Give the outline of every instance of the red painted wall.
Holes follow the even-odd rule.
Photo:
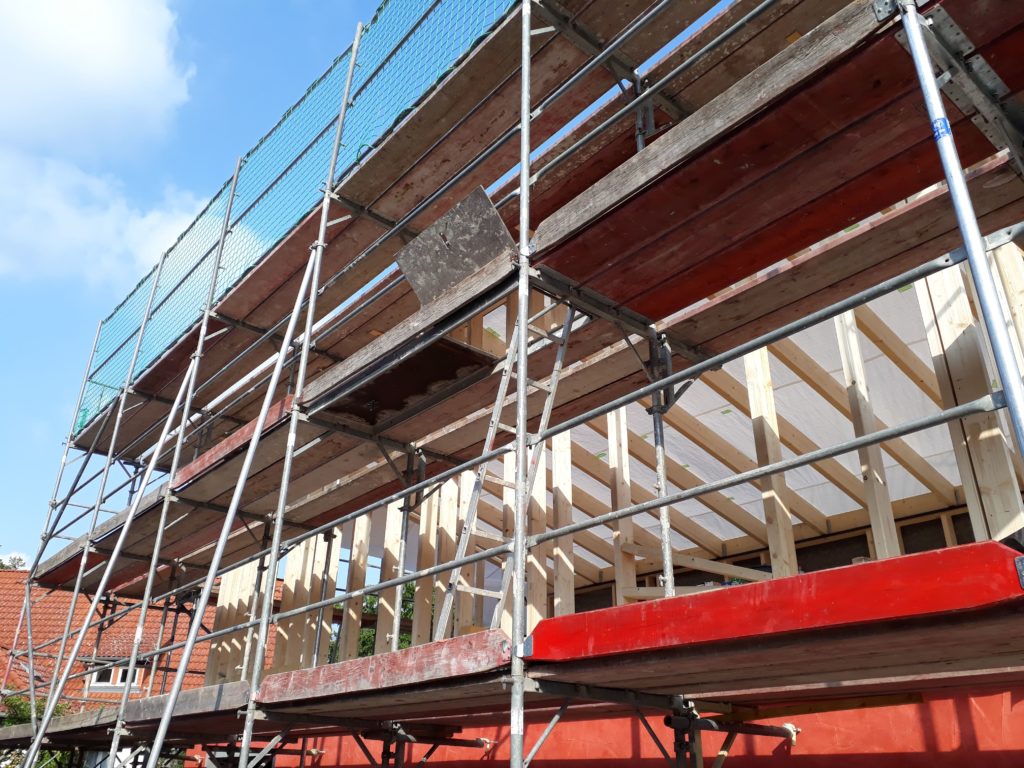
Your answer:
[[[788,719],[802,729],[795,747],[781,744],[778,740],[739,736],[725,766],[753,768],[788,766],[794,768],[925,767],[979,766],[994,768],[1024,765],[1024,688],[1005,691],[978,691],[971,694],[928,696],[923,703],[855,711],[795,716]],[[647,766],[660,768],[666,764],[638,721],[634,719],[561,722],[537,756],[537,766],[560,768]],[[490,750],[440,748],[428,765],[453,767],[508,763],[507,728],[468,729],[459,735],[470,738],[481,736],[494,742]],[[304,759],[305,768],[363,767],[369,765],[350,737],[326,737],[308,741],[307,747],[322,750],[325,754]],[[706,762],[709,766],[722,737],[708,734],[705,738]],[[672,733],[659,721],[649,720],[670,751]],[[527,750],[544,727],[543,723],[527,727]],[[283,768],[298,766],[299,757],[281,756],[277,764]],[[405,757],[418,761],[426,748],[414,745]],[[378,758],[380,742],[367,742]]]

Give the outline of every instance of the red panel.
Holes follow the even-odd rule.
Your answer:
[[[1014,561],[1018,553],[996,542],[985,542],[718,590],[694,595],[653,601],[540,621],[526,646],[532,661],[565,661],[589,657],[657,650],[706,643],[940,614],[992,606],[1024,598]]]
[[[320,667],[270,675],[262,683],[257,697],[260,702],[286,704],[308,699],[329,697],[444,680],[495,671],[511,662],[511,645],[506,634],[499,630],[489,630],[376,656],[354,659]]]
[[[255,431],[256,420],[252,420],[213,447],[179,470],[174,479],[173,488],[179,488],[224,459],[249,442]],[[293,397],[288,395],[281,400],[271,405],[264,426],[264,434],[279,423],[290,411]]]

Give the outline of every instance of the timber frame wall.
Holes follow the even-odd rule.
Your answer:
[[[679,42],[675,38],[714,3],[670,0],[647,4],[538,0],[517,6],[351,173],[334,183],[352,74],[341,103],[322,202],[228,295],[216,302],[213,284],[197,327],[125,387],[108,407],[70,437],[30,582],[90,599],[86,619],[59,637],[32,638],[31,600],[26,600],[13,663],[28,665],[26,696],[47,702],[24,742],[32,768],[51,739],[67,680],[111,667],[153,665],[179,651],[185,668],[197,643],[210,643],[207,685],[244,683],[257,692],[265,676],[357,658],[370,626],[375,655],[494,629],[511,639],[508,677],[512,766],[524,766],[523,718],[531,688],[522,645],[541,618],[572,614],[599,587],[619,605],[718,588],[686,581],[764,581],[797,575],[801,548],[864,531],[868,559],[898,558],[907,548],[906,525],[938,520],[944,545],[1015,537],[1023,529],[1020,360],[1024,342],[1024,258],[1016,245],[1024,210],[1016,95],[1024,86],[1024,67],[1013,54],[1024,35],[1024,10],[974,0],[927,4],[826,0],[735,2]],[[190,742],[174,729],[183,675],[144,691],[158,726],[143,738],[131,732],[127,690],[111,718],[109,760],[123,765],[122,744],[152,767]],[[772,364],[785,366],[848,422],[852,438],[823,448],[777,409]],[[903,424],[884,424],[876,412],[867,378],[865,338],[935,407]],[[751,421],[754,457],[723,439],[686,409],[686,391],[698,381]],[[868,303],[910,286],[925,328],[933,365],[926,364]],[[251,766],[286,744],[287,728],[270,734],[255,695],[243,695],[237,764]],[[787,484],[787,472],[810,466],[855,508],[827,515]],[[113,621],[139,622],[135,641],[121,659],[99,659],[82,639]],[[946,428],[960,481],[955,484],[904,438],[932,428]],[[796,333],[830,323],[843,368],[841,382],[795,342]],[[682,436],[729,472],[705,478],[665,446]],[[184,604],[198,617],[216,600],[215,625],[189,621],[183,638],[163,621]],[[894,499],[885,472],[896,464],[927,492]],[[727,523],[728,538],[700,524],[681,507],[694,502]],[[633,82],[566,133],[559,130],[609,88]],[[981,59],[970,72],[949,44],[955,27]],[[762,516],[737,503],[729,490],[748,484],[761,495]],[[921,87],[935,110],[933,63],[950,113],[921,113]],[[232,236],[233,182],[215,255]],[[889,126],[871,148],[855,148],[846,138]],[[162,613],[157,638],[142,638],[148,611]],[[671,42],[671,50],[640,78],[635,69]],[[950,124],[968,171],[949,159]],[[128,492],[126,508],[102,520],[99,512]],[[587,491],[594,480],[607,488],[607,502]],[[837,459],[855,451],[859,473]],[[128,476],[117,488],[110,469],[118,465]],[[946,164],[937,163],[929,122]],[[74,521],[92,521],[76,539]]]

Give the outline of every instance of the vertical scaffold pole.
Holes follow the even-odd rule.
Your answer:
[[[659,390],[652,395],[650,412],[653,424],[653,437],[656,459],[656,493],[660,497],[668,494],[665,448],[664,415],[671,402],[671,388]],[[660,540],[663,570],[662,577],[665,597],[675,597],[675,582],[670,515],[668,506],[662,506],[658,509],[660,528]],[[652,327],[650,342],[650,366],[652,378],[656,380],[668,376],[671,356],[663,340]]]
[[[128,512],[89,607],[84,617],[59,679],[53,688],[37,732],[23,762],[24,768],[33,768],[48,726],[52,718],[61,695],[66,685],[87,634],[86,630],[92,622],[100,603],[104,598],[108,582],[126,541],[143,496],[139,494],[136,498]],[[149,484],[176,414],[182,403],[184,393],[195,370],[195,361],[191,360],[186,372],[143,475],[143,487]]]
[[[529,456],[527,399],[528,385],[528,339],[530,244],[530,177],[531,35],[531,8],[533,0],[521,0],[521,82],[519,195],[518,322],[516,374],[516,428],[515,503],[513,527],[512,576],[512,638],[510,722],[510,768],[524,768],[524,728],[525,670],[523,652],[526,630],[525,581],[527,556],[526,545],[526,522],[529,499],[528,480]]]
[[[69,606],[65,628],[54,664],[50,690],[47,700],[47,707],[53,706],[54,681],[62,664],[68,636],[71,630],[74,610],[81,590],[81,583],[84,577],[93,536],[103,502],[110,470],[116,451],[117,442],[124,414],[144,336],[151,314],[160,279],[167,256],[167,251],[161,255],[155,270],[152,283],[120,394],[114,423],[111,433],[109,445],[100,477],[96,500],[91,512],[89,528]]]
[[[337,161],[339,156],[363,26],[360,21],[357,26],[349,57],[348,68],[338,116],[333,146],[325,181],[317,239],[311,246],[311,260],[312,278],[309,285],[309,298],[306,310],[305,329],[295,381],[282,473],[273,525],[272,541],[268,557],[268,568],[261,608],[260,620],[252,666],[250,672],[250,690],[239,754],[239,767],[244,768],[248,765],[252,736],[256,714],[256,695],[262,680],[266,650],[268,644],[270,619],[273,609],[273,597],[290,482],[290,477],[301,413],[301,406],[314,327],[321,261],[325,250],[331,203],[334,192]]]
[[[57,500],[63,479],[64,472],[68,464],[68,458],[74,435],[76,421],[83,401],[102,326],[102,321],[97,326],[91,352],[85,370],[72,416],[72,420],[64,445],[57,476],[55,480],[39,545],[28,570],[24,586],[24,600],[14,634],[11,649],[0,686],[0,690],[6,690],[23,626],[26,630],[26,647],[29,671],[28,678],[30,698],[30,720],[34,735],[37,727],[34,660],[31,625],[31,586],[40,562],[52,537],[52,533],[61,518],[67,503],[59,504]],[[81,464],[71,488],[72,493],[85,470],[90,452],[80,458]]]
[[[162,503],[148,573],[132,643],[125,680],[133,680],[159,563],[165,526],[174,491],[173,483],[178,471],[191,413],[200,364],[204,353],[210,315],[212,311],[225,243],[230,227],[233,204],[239,175],[243,161],[240,157],[236,164],[229,190],[220,235],[214,255],[210,281],[195,350],[192,356],[193,364],[193,374],[189,379],[184,398],[184,404],[167,479],[162,495]],[[108,757],[108,768],[118,768],[117,756],[121,738],[125,731],[124,717],[132,685],[126,684],[121,694]]]
[[[979,311],[986,327],[1006,400],[1009,418],[1019,450],[1024,451],[1024,388],[1008,331],[1002,320],[1003,316],[999,296],[986,254],[986,250],[951,131],[921,27],[924,22],[918,12],[914,0],[901,0],[903,24],[928,113],[958,223],[963,239],[968,261],[978,295]]]

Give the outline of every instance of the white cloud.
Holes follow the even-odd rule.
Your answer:
[[[20,279],[70,279],[128,289],[174,241],[202,205],[193,194],[171,187],[153,205],[139,206],[121,178],[84,170],[83,166],[100,167],[112,160],[122,161],[140,151],[156,152],[179,107],[188,100],[188,85],[195,68],[178,61],[176,18],[164,0],[32,0],[28,2],[0,0],[0,104],[4,104],[0,135],[0,277]]]
[[[0,143],[17,146],[27,151],[51,150],[65,157],[89,156],[161,135],[176,109],[188,99],[188,82],[195,69],[176,61],[176,19],[164,0],[33,0],[26,2],[6,0],[0,3],[0,100],[7,114],[0,124]]]
[[[162,200],[153,208],[134,207],[118,179],[87,174],[68,161],[0,149],[0,202],[5,221],[0,233],[0,276],[14,278],[60,278],[81,279],[92,285],[107,284],[126,289],[135,283],[180,234],[202,206],[202,201],[189,193],[171,188],[165,189]]]

